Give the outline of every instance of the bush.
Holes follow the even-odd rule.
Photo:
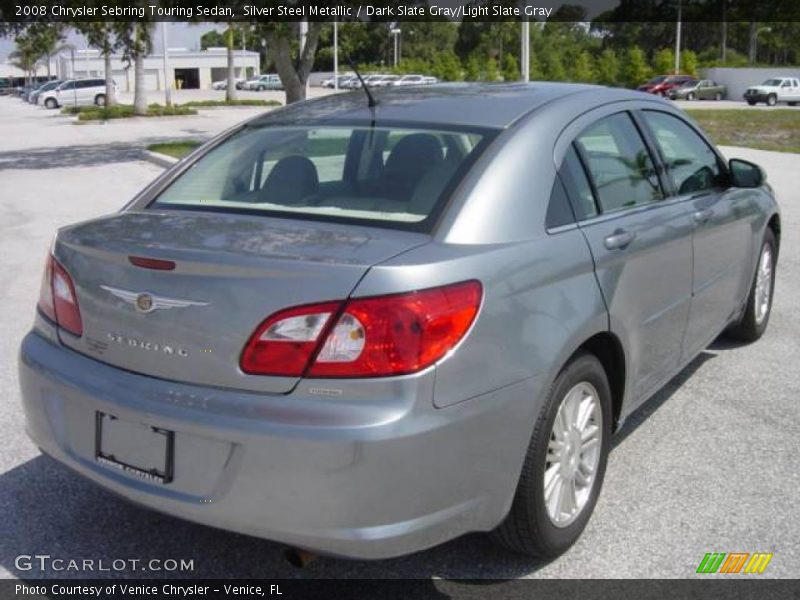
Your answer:
[[[242,99],[238,100],[206,100],[192,101],[180,104],[181,107],[206,107],[229,106],[265,106],[269,107],[274,106],[282,106],[281,102],[274,100],[250,99]]]
[[[106,120],[125,118],[130,118],[135,116],[133,105],[116,105],[109,107],[81,107],[77,112],[79,121]],[[168,107],[157,104],[149,104],[146,117],[175,116],[194,115],[198,112],[191,107],[177,106]]]
[[[613,86],[619,84],[619,74],[620,68],[618,56],[613,49],[608,48],[602,52],[597,62],[597,81],[604,85]]]

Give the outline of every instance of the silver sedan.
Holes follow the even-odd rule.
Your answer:
[[[545,558],[561,554],[580,536],[600,495],[612,436],[632,413],[723,332],[748,343],[757,340],[768,326],[781,232],[779,209],[760,167],[740,160],[727,162],[692,121],[668,102],[633,92],[580,85],[534,83],[530,85],[445,85],[377,90],[371,103],[362,90],[294,105],[253,119],[209,142],[154,181],[117,214],[62,228],[47,260],[34,327],[21,346],[20,379],[28,432],[39,448],[96,483],[144,506],[197,522],[283,542],[292,547],[346,557],[381,558],[413,552],[473,531],[487,531],[511,550]]]

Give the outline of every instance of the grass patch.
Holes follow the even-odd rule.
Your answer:
[[[707,133],[717,145],[746,147],[764,150],[794,153],[800,153],[800,111],[789,109],[755,110],[738,110],[712,109],[710,110],[690,110],[686,111]]]
[[[109,107],[86,106],[78,107],[67,107],[62,109],[62,113],[67,114],[77,115],[79,121],[105,120],[115,119],[131,118],[136,116],[132,105],[124,105],[120,104]],[[152,104],[148,106],[147,117],[177,116],[192,115],[198,114],[192,107],[174,106],[168,107],[157,104]]]
[[[231,101],[227,100],[206,100],[192,101],[181,104],[180,106],[189,107],[214,107],[237,106],[254,106],[273,107],[282,106],[281,102],[274,100],[252,99],[240,99]]]
[[[181,140],[179,141],[151,144],[147,149],[151,151],[163,154],[179,159],[184,157],[202,144],[202,142],[195,140]]]

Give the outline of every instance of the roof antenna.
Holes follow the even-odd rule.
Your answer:
[[[359,72],[352,61],[349,61],[350,66],[353,71],[356,75],[364,90],[367,96],[368,100],[368,107],[373,108],[377,106],[378,102],[373,96],[370,89],[367,85]]]

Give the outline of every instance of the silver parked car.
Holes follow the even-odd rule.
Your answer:
[[[687,115],[660,98],[596,86],[540,83],[380,89],[371,108],[362,92],[328,96],[265,114],[221,135],[163,174],[118,213],[60,229],[48,257],[34,327],[21,346],[20,379],[28,432],[38,447],[90,480],[136,503],[186,519],[333,555],[375,559],[413,552],[473,531],[489,531],[510,549],[536,556],[554,556],[568,549],[586,526],[601,490],[612,435],[634,411],[724,331],[749,342],[761,337],[769,320],[781,229],[778,206],[759,166],[739,160],[726,161]]]

